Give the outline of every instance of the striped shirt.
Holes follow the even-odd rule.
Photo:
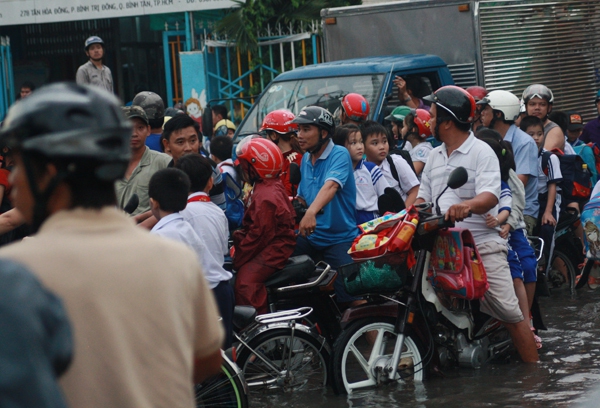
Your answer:
[[[356,210],[373,211],[378,211],[378,197],[384,193],[385,188],[389,187],[389,185],[378,166],[373,163],[361,160],[354,169],[354,175],[356,186]]]

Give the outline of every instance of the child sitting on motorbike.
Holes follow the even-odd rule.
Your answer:
[[[378,166],[371,162],[367,162],[363,159],[364,151],[364,146],[361,133],[359,127],[353,124],[346,124],[336,128],[333,138],[334,144],[344,146],[350,154],[354,171],[354,177],[356,185],[356,223],[361,224],[373,219],[379,217],[378,206],[378,199],[389,185]]]
[[[236,149],[236,153],[243,179],[253,187],[247,199],[242,228],[232,233],[235,252],[233,266],[237,273],[235,287],[236,305],[253,305],[259,314],[267,312],[267,293],[264,283],[272,274],[283,267],[294,250],[296,240],[294,230],[294,212],[283,184],[279,177],[282,170],[283,156],[280,149],[271,141],[255,136],[248,136],[240,142]]]

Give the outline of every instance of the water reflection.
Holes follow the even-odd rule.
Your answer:
[[[489,407],[563,407],[574,406],[582,408],[600,407],[600,380],[600,289],[594,291],[582,288],[574,297],[566,292],[552,293],[551,298],[542,298],[540,303],[544,314],[544,320],[549,330],[541,333],[543,347],[540,353],[541,362],[534,365],[523,364],[515,356],[506,364],[490,364],[478,370],[459,368],[445,370],[443,377],[431,376],[421,384],[403,384],[355,393],[351,396],[336,396],[330,389],[314,394],[265,395],[250,402],[252,407],[320,408],[373,407],[413,407],[417,408],[434,407],[452,408]]]

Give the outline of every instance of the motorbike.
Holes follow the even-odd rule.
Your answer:
[[[417,251],[416,264],[411,270],[399,264],[397,271],[405,282],[400,291],[393,294],[371,293],[366,295],[368,303],[347,309],[341,319],[343,330],[334,344],[332,364],[332,385],[337,394],[348,394],[363,388],[404,381],[421,381],[431,369],[438,370],[448,365],[456,365],[477,368],[495,358],[507,358],[512,343],[508,332],[500,322],[480,311],[476,300],[470,301],[436,290],[428,277],[429,266],[438,231],[455,226],[439,213],[438,196],[433,215],[430,210],[435,206],[431,203],[425,203],[415,206],[418,212],[418,224],[412,242],[413,249]],[[457,168],[449,176],[446,188],[457,189],[467,182],[468,176],[465,168]],[[390,263],[386,257],[394,255],[388,254],[383,256],[382,263]],[[343,266],[339,273],[348,277]],[[377,258],[368,261],[377,264]]]

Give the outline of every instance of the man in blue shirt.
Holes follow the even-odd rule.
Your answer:
[[[355,214],[356,192],[351,158],[347,150],[341,146],[337,146],[330,140],[335,128],[332,115],[325,109],[310,105],[302,110],[293,122],[299,125],[298,141],[300,146],[306,153],[303,158],[301,168],[302,179],[298,189],[298,197],[306,202],[308,208],[299,226],[299,234],[295,255],[306,254],[314,258],[321,258],[335,269],[342,265],[351,263],[352,259],[347,252],[358,233]],[[347,303],[355,300],[347,294],[340,277],[334,284],[338,303]]]
[[[525,202],[524,215],[528,233],[531,235],[532,231],[536,224],[539,211],[539,205],[537,197],[538,149],[532,138],[515,126],[514,121],[519,114],[520,108],[520,101],[516,96],[507,91],[498,90],[491,92],[477,104],[482,106],[481,115],[483,125],[498,132],[505,141],[511,143],[516,164],[516,173],[525,186]]]

